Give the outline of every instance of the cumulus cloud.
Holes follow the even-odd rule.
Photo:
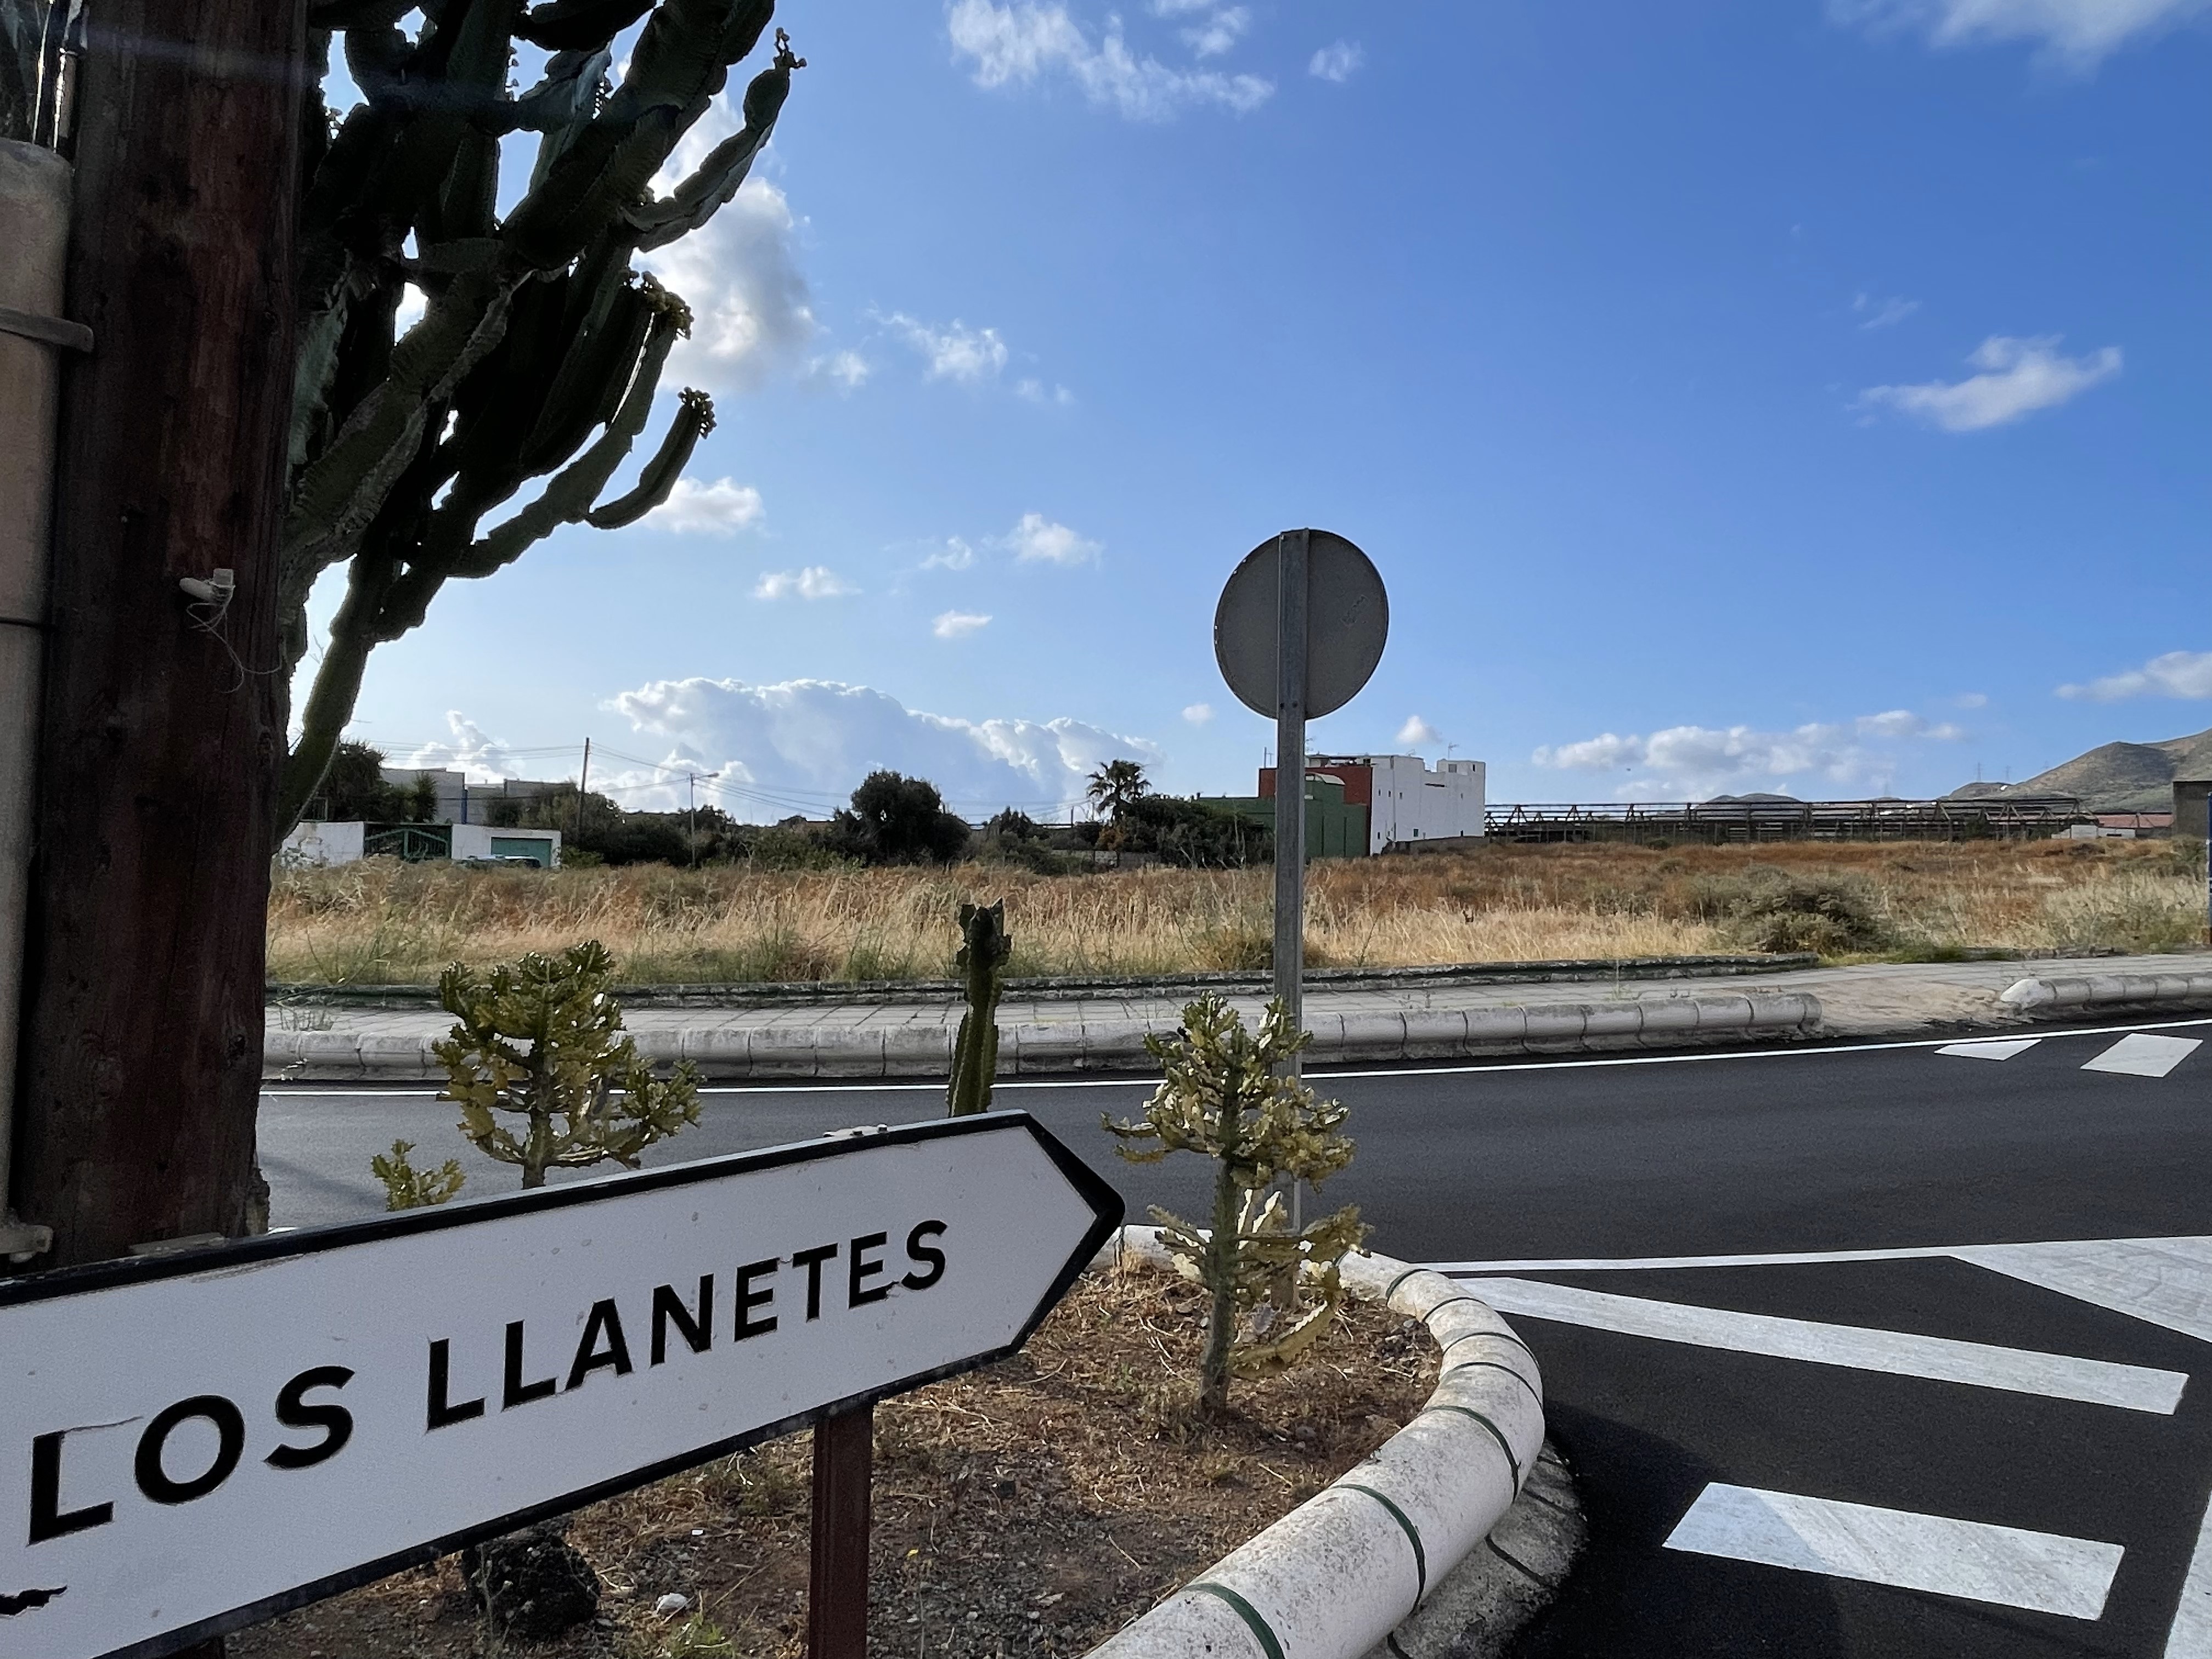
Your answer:
[[[933,621],[932,630],[936,637],[945,640],[958,639],[975,632],[989,624],[993,618],[990,615],[949,610],[938,615]]]
[[[1251,15],[1249,9],[1241,5],[1217,9],[1202,22],[1182,31],[1182,39],[1198,58],[1218,56],[1231,50],[1250,27]]]
[[[452,742],[428,744],[418,749],[402,763],[409,768],[464,770],[471,783],[491,783],[523,775],[521,766],[504,742],[488,737],[478,726],[459,711],[448,710],[447,719]]]
[[[2057,351],[2061,336],[2021,337],[1994,336],[1986,339],[1966,361],[1981,372],[1960,381],[1874,386],[1861,394],[1862,406],[1887,406],[1954,433],[1978,430],[2013,422],[2039,410],[2057,406],[2121,372],[2122,351],[2113,345],[2081,356],[2068,357]]]
[[[1075,720],[990,719],[974,722],[910,709],[881,690],[831,681],[799,679],[773,684],[696,678],[653,682],[616,698],[614,706],[640,730],[658,735],[697,762],[738,804],[740,816],[769,820],[798,808],[819,817],[878,768],[894,769],[934,782],[953,809],[978,818],[1010,804],[1037,808],[1061,807],[1082,800],[1088,775],[1112,758],[1128,757],[1154,766],[1164,757],[1154,744]]]
[[[665,503],[648,513],[640,523],[646,528],[680,534],[704,534],[728,537],[758,522],[764,507],[759,491],[750,485],[740,486],[727,476],[707,485],[688,477],[678,477]]]
[[[972,567],[975,556],[973,546],[959,536],[947,537],[940,549],[924,557],[921,568],[963,570]]]
[[[1076,565],[1095,559],[1103,550],[1103,544],[1083,537],[1066,525],[1048,520],[1037,512],[1025,513],[1012,531],[997,543],[1014,553],[1019,562]]]
[[[2209,0],[1829,0],[1830,15],[1838,21],[1881,33],[1907,32],[1918,33],[1940,48],[1991,41],[2023,40],[2037,44],[2049,58],[2084,71],[2133,37],[2148,34],[2205,11]]]
[[[1955,725],[1931,721],[1908,710],[1890,710],[1842,722],[1809,723],[1786,732],[1762,731],[1742,725],[1720,730],[1686,724],[1644,735],[1607,732],[1579,742],[1537,748],[1531,758],[1536,765],[1563,770],[1637,774],[1634,780],[1606,787],[1607,798],[1695,799],[1720,792],[1763,788],[1790,791],[1800,778],[1818,788],[1887,791],[1901,757],[1892,745],[1910,740],[1951,743],[1966,735]]]
[[[1206,724],[1215,718],[1215,710],[1209,703],[1199,702],[1185,707],[1182,711],[1182,716],[1184,720],[1194,726]]]
[[[1858,325],[1862,331],[1871,331],[1881,330],[1902,321],[1920,309],[1920,301],[1896,296],[1879,299],[1863,292],[1855,295],[1851,309],[1860,319]]]
[[[815,359],[807,366],[810,376],[833,381],[846,393],[856,390],[866,382],[872,372],[872,365],[858,351],[848,348]]]
[[[753,591],[755,599],[773,601],[793,596],[808,601],[849,596],[860,590],[825,566],[815,565],[799,569],[764,573],[759,578]]]
[[[1008,361],[1009,352],[1005,342],[995,328],[970,328],[957,318],[947,326],[938,327],[899,312],[883,319],[925,361],[927,379],[945,379],[971,385],[998,377]]]
[[[1441,732],[1418,714],[1408,717],[1397,733],[1395,740],[1401,746],[1414,750],[1442,744],[1444,740]]]
[[[1245,114],[1273,96],[1273,83],[1257,76],[1177,69],[1129,50],[1118,17],[1109,16],[1096,46],[1064,4],[1018,0],[1002,5],[989,0],[956,0],[947,16],[956,58],[973,60],[973,80],[982,88],[1030,84],[1052,75],[1065,75],[1094,105],[1114,108],[1127,120],[1164,122],[1194,106],[1215,106]]]
[[[1364,64],[1364,50],[1358,43],[1340,40],[1316,51],[1310,60],[1309,73],[1315,77],[1338,83],[1346,82]]]
[[[757,386],[775,369],[797,363],[817,330],[805,282],[798,268],[793,246],[795,221],[784,194],[774,185],[755,176],[703,228],[664,247],[638,255],[641,263],[689,303],[695,316],[690,337],[678,343],[670,360],[665,384],[696,386],[709,391],[747,391]]]
[[[2155,657],[2140,667],[2092,681],[2087,684],[2065,684],[2057,689],[2058,696],[2109,702],[2144,696],[2185,699],[2212,699],[2212,652],[2176,651]]]

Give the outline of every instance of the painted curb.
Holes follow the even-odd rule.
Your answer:
[[[1449,1278],[1390,1258],[1355,1252],[1339,1264],[1346,1290],[1425,1322],[1443,1353],[1439,1382],[1423,1409],[1370,1457],[1097,1647],[1087,1659],[1359,1659],[1388,1638],[1504,1517],[1534,1468],[1545,1437],[1540,1374],[1533,1356],[1501,1316]],[[1153,1227],[1127,1226],[1097,1260],[1133,1259],[1159,1267],[1173,1265]]]
[[[1614,1002],[1389,1012],[1308,1012],[1315,1039],[1308,1063],[1393,1061],[1664,1048],[1812,1036],[1820,1029],[1823,1011],[1817,997],[1793,993],[1647,998]],[[951,1025],[870,1027],[822,1023],[684,1029],[659,1027],[632,1030],[642,1055],[659,1065],[688,1059],[710,1081],[800,1079],[942,1079],[948,1074],[954,1032]],[[442,1080],[445,1072],[430,1051],[434,1037],[272,1029],[264,1035],[264,1078],[296,1081]],[[1155,1071],[1144,1038],[1174,1025],[1136,1020],[1084,1020],[1001,1026],[1001,1076]]]
[[[2212,1005],[2212,972],[2178,973],[2118,973],[2067,977],[2021,979],[1996,999],[2005,1008],[2027,1015],[2064,1013],[2081,1009],[2113,1006],[2136,1007],[2191,1007]]]

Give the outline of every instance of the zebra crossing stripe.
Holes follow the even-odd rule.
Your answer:
[[[1969,1041],[1948,1044],[1936,1049],[1937,1054],[1998,1061],[2008,1060],[2038,1045],[2041,1039],[2031,1038]]]
[[[1668,1548],[2091,1620],[2100,1619],[2124,1549],[2119,1545],[1936,1516],[1716,1483],[1706,1486],[1665,1542]]]
[[[2129,1035],[2082,1066],[2081,1070],[2160,1079],[2167,1075],[2202,1046],[2202,1040],[2138,1032]]]

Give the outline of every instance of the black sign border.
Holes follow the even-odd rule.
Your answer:
[[[1095,1213],[1083,1241],[1011,1342],[1000,1347],[897,1379],[637,1470],[398,1552],[322,1579],[109,1652],[103,1659],[163,1659],[190,1646],[276,1617],[480,1541],[629,1491],[877,1401],[990,1364],[1018,1352],[1121,1224],[1126,1210],[1119,1193],[1025,1110],[1012,1109],[844,1134],[497,1197],[276,1234],[157,1256],[124,1259],[0,1280],[0,1310],[81,1294],[314,1255],[328,1250],[832,1158],[862,1151],[1023,1127]]]

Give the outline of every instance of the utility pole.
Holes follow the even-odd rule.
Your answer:
[[[584,805],[587,782],[591,748],[591,742],[588,737],[585,739],[579,781],[578,793],[573,839],[580,851],[584,817]]]
[[[99,0],[76,82],[76,180],[64,316],[92,330],[93,349],[64,366],[13,1187],[17,1213],[54,1231],[40,1268],[118,1256],[137,1245],[254,1228],[254,1129],[263,1053],[265,911],[284,712],[276,642],[276,571],[294,361],[294,230],[306,37],[303,0]],[[179,591],[189,579],[221,600]]]
[[[689,834],[691,866],[696,868],[698,862],[698,846],[696,832],[696,773],[687,773],[687,782],[690,790]]]

